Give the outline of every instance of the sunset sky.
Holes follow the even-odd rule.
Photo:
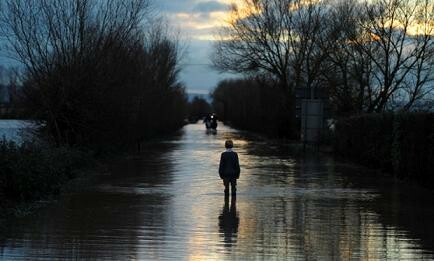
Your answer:
[[[187,52],[183,62],[184,66],[181,75],[181,79],[186,85],[188,93],[208,93],[217,83],[221,79],[229,77],[233,77],[233,75],[221,74],[211,68],[209,59],[215,34],[218,30],[218,28],[224,25],[225,21],[228,17],[231,0],[217,0],[213,1],[205,0],[160,0],[154,2],[157,8],[167,19],[172,27],[176,30],[180,32],[182,41],[187,45]]]

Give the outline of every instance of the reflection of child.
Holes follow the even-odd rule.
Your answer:
[[[231,189],[232,195],[236,195],[236,181],[240,175],[240,168],[239,163],[238,154],[232,150],[233,146],[232,140],[227,140],[225,143],[226,151],[222,153],[219,166],[219,174],[223,181],[225,188],[225,195],[229,195],[229,182],[231,185]]]
[[[230,247],[237,242],[237,236],[239,224],[239,217],[236,208],[236,197],[232,197],[230,207],[229,206],[229,199],[228,195],[225,199],[225,203],[222,211],[218,218],[219,220],[219,231],[221,236],[223,236],[224,242],[226,247]]]

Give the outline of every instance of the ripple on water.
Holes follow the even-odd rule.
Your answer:
[[[417,191],[411,193],[415,199],[408,204],[401,200],[400,195],[410,195],[405,188],[392,182],[382,181],[365,175],[364,170],[349,164],[341,164],[328,157],[311,156],[295,157],[285,144],[270,143],[244,132],[237,131],[221,124],[216,135],[207,134],[201,124],[186,125],[180,135],[152,145],[141,153],[114,163],[108,175],[101,175],[100,180],[84,191],[64,196],[60,201],[32,216],[16,220],[0,234],[0,259],[59,260],[94,259],[127,260],[351,260],[401,260],[434,259],[432,240],[434,233],[430,224],[434,216],[431,207],[419,200],[424,195]],[[217,174],[218,162],[226,139],[234,139],[235,149],[239,154],[242,170],[236,199],[224,197],[222,183]],[[413,222],[416,213],[416,218],[427,222]]]

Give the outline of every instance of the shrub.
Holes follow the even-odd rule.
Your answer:
[[[50,147],[42,147],[31,144],[18,145],[4,140],[0,142],[0,197],[5,200],[11,202],[26,202],[41,199],[54,194],[58,194],[63,184],[75,176],[79,167],[86,165],[89,161],[87,155],[79,150],[68,147],[60,147],[56,148]]]
[[[344,155],[361,163],[391,173],[402,178],[411,178],[429,184],[434,180],[432,173],[434,154],[434,113],[390,113],[388,114],[369,114],[340,119],[336,125],[334,145],[335,143],[335,150],[339,155]]]

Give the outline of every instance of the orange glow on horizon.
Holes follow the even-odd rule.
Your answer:
[[[176,13],[175,17],[180,24],[189,31],[193,32],[191,36],[193,39],[209,41],[223,40],[217,34],[219,28],[227,27],[227,26],[236,21],[261,12],[260,8],[257,6],[252,7],[254,4],[254,0],[216,0],[220,3],[227,5],[229,9],[204,13],[192,13],[184,12]],[[411,36],[428,35],[434,36],[434,21],[422,22],[415,22],[406,28],[406,33]],[[324,0],[300,0],[289,4],[289,10],[295,10],[310,5],[314,5],[322,2]],[[394,21],[392,27],[398,29],[403,29],[404,25],[400,22]],[[370,35],[372,36],[371,40],[379,40],[378,35]],[[391,26],[390,22],[386,22],[382,26],[387,27]]]

